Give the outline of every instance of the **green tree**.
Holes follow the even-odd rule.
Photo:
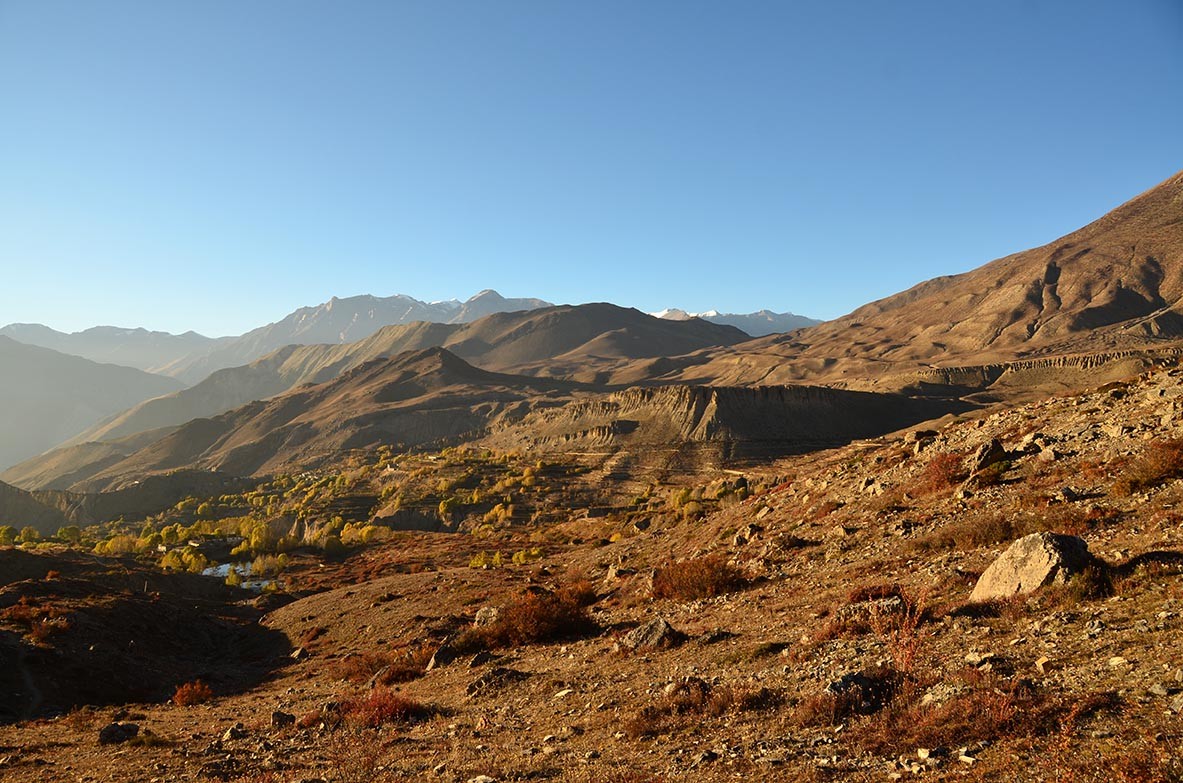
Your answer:
[[[16,528],[10,525],[2,525],[0,528],[0,546],[10,546],[14,545],[17,536],[17,532]]]
[[[21,529],[19,539],[23,543],[33,543],[39,541],[41,537],[39,531],[35,528],[31,526],[26,526]]]
[[[81,529],[75,525],[62,527],[57,530],[56,537],[61,541],[71,544],[77,544],[81,541],[82,535]]]

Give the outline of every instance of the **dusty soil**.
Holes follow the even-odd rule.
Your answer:
[[[168,703],[159,691],[134,703],[88,708],[0,727],[0,779],[17,781],[314,780],[619,780],[889,780],[920,775],[931,780],[1179,780],[1183,699],[1183,511],[1183,465],[1161,464],[1159,446],[1183,434],[1183,373],[1162,370],[1096,391],[953,419],[935,433],[903,433],[768,464],[762,470],[791,480],[702,519],[623,529],[614,543],[590,533],[579,546],[550,545],[541,531],[526,531],[547,553],[538,563],[484,570],[468,567],[470,552],[455,534],[412,534],[305,577],[310,595],[270,610],[253,625],[263,648],[223,644],[224,658],[122,661],[146,675],[160,668],[176,681],[184,664],[219,680],[212,701],[187,707]],[[416,678],[388,686],[426,709],[412,721],[365,728],[342,716],[340,704],[371,692],[357,658],[392,660],[465,633],[482,607],[507,607],[520,595],[589,579],[598,595],[589,612],[600,630],[583,638],[499,647],[475,659],[471,650]],[[965,604],[978,575],[1013,539],[1039,529],[1080,535],[1106,564],[1103,586],[1078,584],[984,607]],[[700,599],[653,598],[652,569],[705,554],[717,554],[749,578],[742,589]],[[672,648],[630,651],[619,644],[629,630],[660,616],[688,637]],[[39,596],[55,584],[17,558],[23,571],[7,571],[3,596]],[[151,742],[100,746],[98,730],[118,716],[152,732]],[[89,594],[94,620],[69,589],[53,587],[79,627],[103,619],[95,587]],[[79,646],[51,633],[45,651],[11,637],[5,649],[82,657]],[[999,438],[1007,458],[966,480],[974,451]],[[852,704],[834,695],[859,676],[875,679]],[[246,606],[223,604],[225,628],[244,630]],[[167,625],[174,633],[193,633],[188,615],[175,615]],[[124,614],[127,632],[139,644],[147,629]],[[134,614],[150,606],[131,591],[122,598]],[[276,710],[296,717],[296,725],[273,726]],[[91,570],[63,582],[102,580]],[[182,604],[209,609],[188,592]],[[22,667],[8,658],[7,677]]]

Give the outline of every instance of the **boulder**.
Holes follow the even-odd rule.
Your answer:
[[[132,723],[113,722],[104,727],[100,730],[98,740],[100,745],[119,744],[134,738],[139,734],[139,725]]]
[[[677,646],[686,640],[686,635],[675,629],[663,618],[658,617],[635,628],[621,639],[620,646],[630,650],[640,650],[663,649]]]
[[[425,668],[425,671],[431,671],[451,663],[457,658],[457,653],[451,642],[451,636],[437,648]]]
[[[988,443],[982,444],[972,458],[970,463],[971,469],[971,474],[975,474],[997,463],[1007,460],[1010,456],[999,439],[993,438]]]
[[[490,606],[486,606],[479,609],[475,615],[474,626],[479,627],[489,626],[495,624],[500,619],[500,608]]]
[[[1027,593],[1051,584],[1062,584],[1095,562],[1084,540],[1078,537],[1044,532],[1029,535],[1017,540],[982,573],[971,595],[971,601],[983,601]]]
[[[282,728],[294,725],[296,722],[296,715],[279,710],[275,710],[272,714],[271,719],[271,725],[275,728]]]

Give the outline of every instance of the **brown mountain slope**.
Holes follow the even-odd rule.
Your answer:
[[[178,425],[195,418],[215,415],[255,400],[265,399],[305,383],[319,383],[374,359],[440,346],[478,366],[495,371],[563,377],[562,371],[544,371],[557,356],[572,372],[593,370],[598,363],[680,354],[710,346],[735,344],[747,338],[740,330],[699,320],[672,322],[616,305],[597,303],[491,315],[468,324],[416,323],[385,328],[363,340],[343,345],[288,346],[248,365],[219,371],[191,388],[138,405],[103,422],[71,440],[67,445],[120,438],[148,430]]]
[[[473,367],[446,350],[435,348],[367,362],[322,385],[306,385],[266,401],[255,401],[227,413],[194,420],[104,470],[80,486],[94,490],[126,485],[145,475],[188,467],[247,475],[315,464],[319,457],[348,449],[390,443],[406,447],[478,437],[492,419],[513,413],[531,397],[543,399],[575,389],[574,384],[493,373]]]
[[[385,445],[437,448],[458,443],[481,443],[507,450],[523,448],[601,458],[623,451],[647,463],[705,459],[712,463],[727,459],[789,453],[878,434],[969,407],[963,404],[822,388],[718,389],[675,387],[606,392],[597,387],[568,381],[495,373],[476,368],[444,349],[436,348],[370,361],[320,385],[308,385],[207,419],[196,419],[74,485],[72,490],[107,491],[139,485],[147,477],[185,468],[247,476],[314,469],[339,459],[342,451]]]
[[[931,366],[987,365],[1040,356],[1110,353],[1171,344],[1183,335],[1183,176],[1181,172],[1077,231],[1041,247],[1004,257],[964,274],[935,278],[898,294],[861,307],[845,317],[787,335],[775,335],[721,350],[705,351],[658,370],[666,380],[738,383],[780,383],[796,381],[850,382]]]

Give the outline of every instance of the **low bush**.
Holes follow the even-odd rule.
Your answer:
[[[385,687],[376,687],[360,696],[342,701],[340,707],[340,714],[344,720],[359,727],[376,728],[383,725],[407,723],[427,717],[431,712],[428,708]]]
[[[1118,706],[1117,696],[1108,692],[1078,696],[1053,696],[1038,690],[1028,682],[987,675],[972,670],[970,692],[940,704],[923,704],[918,689],[905,690],[863,724],[854,735],[864,750],[877,753],[890,753],[901,747],[936,747],[953,743],[991,742],[1009,738],[1044,736],[1057,732],[1070,714],[1074,718]]]
[[[898,691],[908,683],[907,677],[890,667],[874,667],[848,677],[845,682],[831,689],[808,696],[800,701],[793,710],[792,722],[801,727],[835,726],[844,723],[857,715],[870,715],[884,708],[894,700]]]
[[[744,574],[720,556],[713,555],[672,563],[656,571],[653,580],[653,594],[656,599],[666,598],[685,601],[718,596],[744,588],[749,583]]]
[[[207,702],[213,698],[214,694],[211,688],[200,680],[181,684],[174,693],[172,700],[175,705],[185,707]]]
[[[691,680],[673,687],[654,704],[645,707],[624,722],[623,729],[627,735],[637,738],[665,733],[675,729],[688,717],[713,717],[772,709],[783,703],[783,696],[778,692],[765,688],[754,688],[729,686],[713,687],[701,680]]]
[[[410,681],[422,677],[433,654],[433,647],[426,645],[421,645],[399,654],[383,653],[361,653],[351,654],[339,661],[332,667],[331,674],[340,679],[355,683],[366,683],[372,680],[377,684],[388,685]]]
[[[486,649],[581,638],[597,633],[599,628],[588,612],[588,607],[596,601],[597,597],[589,582],[577,582],[552,591],[527,593],[502,609],[496,621],[490,625],[469,629],[457,639],[453,646],[460,650]]]
[[[969,475],[964,466],[964,457],[958,453],[942,452],[932,457],[922,472],[917,482],[916,489],[919,494],[933,494],[949,488],[963,481]]]

